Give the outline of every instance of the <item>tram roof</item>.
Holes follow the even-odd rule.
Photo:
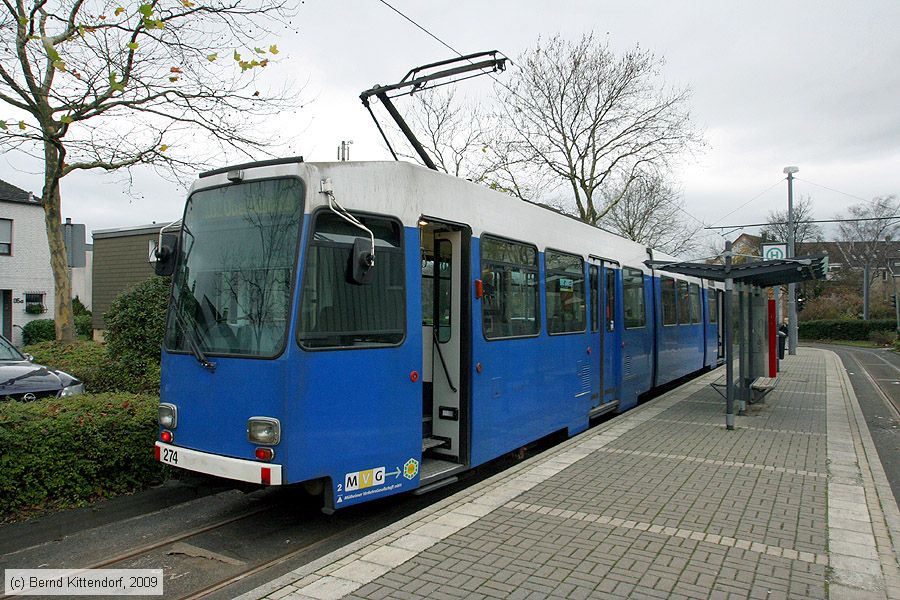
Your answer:
[[[664,260],[647,260],[644,264],[650,268],[717,281],[723,281],[730,277],[734,282],[755,285],[761,287],[768,287],[817,279],[824,279],[828,270],[828,254],[817,254],[783,259],[734,264],[726,272],[726,265],[688,262],[676,262]]]

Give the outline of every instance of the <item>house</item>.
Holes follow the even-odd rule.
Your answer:
[[[32,194],[0,180],[0,332],[18,346],[22,344],[22,327],[33,319],[52,318],[54,302],[54,280],[50,265],[50,254],[45,225],[44,211],[39,198],[35,198]]]
[[[94,337],[98,341],[103,339],[103,333],[106,328],[104,316],[116,296],[148,278],[154,275],[154,266],[148,262],[150,251],[156,247],[160,230],[165,224],[153,224],[93,231],[93,253],[92,306]]]

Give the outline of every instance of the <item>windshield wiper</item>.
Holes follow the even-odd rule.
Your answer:
[[[216,368],[216,364],[209,361],[203,352],[200,348],[194,333],[194,330],[189,327],[184,316],[181,312],[181,306],[180,299],[176,298],[173,293],[173,307],[176,320],[186,339],[189,347],[192,353],[200,364],[210,372],[214,372]]]

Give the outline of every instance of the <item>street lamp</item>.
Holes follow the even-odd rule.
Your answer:
[[[795,255],[795,239],[793,205],[793,175],[800,170],[795,166],[788,166],[783,169],[783,173],[787,174],[788,188],[788,224],[787,257],[792,259]],[[795,355],[797,351],[797,342],[798,338],[797,323],[796,300],[796,283],[789,283],[788,288],[788,347],[790,355]]]

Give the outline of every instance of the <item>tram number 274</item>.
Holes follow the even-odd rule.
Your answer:
[[[178,455],[177,450],[172,449],[168,448],[162,448],[160,458],[162,463],[177,465],[178,463]]]

